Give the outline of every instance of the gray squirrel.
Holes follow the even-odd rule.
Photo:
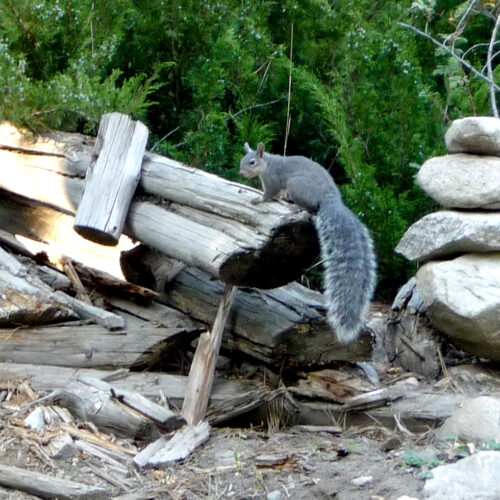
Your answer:
[[[343,204],[340,193],[330,174],[319,164],[303,156],[283,156],[266,153],[263,143],[259,143],[256,151],[252,150],[248,143],[244,143],[246,154],[240,162],[240,174],[247,178],[260,177],[264,191],[263,197],[251,200],[253,204],[270,201],[282,191],[287,191],[290,200],[312,213],[317,213],[315,224],[319,239],[324,270],[324,286],[328,309],[327,318],[339,341],[343,343],[349,343],[358,337],[363,325],[375,287],[376,277],[376,264],[372,240],[366,228],[351,211]]]

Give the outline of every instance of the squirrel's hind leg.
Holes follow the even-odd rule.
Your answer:
[[[287,183],[288,199],[296,204],[302,208],[307,210],[313,213],[317,212],[319,208],[319,204],[317,199],[308,192],[309,190],[304,188],[304,179],[299,177],[291,177]]]

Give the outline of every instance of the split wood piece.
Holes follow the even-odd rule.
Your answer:
[[[121,235],[127,214],[140,177],[141,167],[149,133],[147,127],[139,121],[134,121],[126,115],[118,113],[110,113],[102,116],[96,141],[91,155],[92,161],[87,171],[84,192],[75,217],[74,229],[81,235],[90,240],[103,245],[117,245]]]
[[[134,445],[124,446],[112,436],[98,431],[94,432],[61,422],[60,429],[68,435],[75,439],[75,441],[85,442],[93,445],[97,448],[103,450],[111,455],[121,463],[126,464],[131,463],[133,458],[137,453],[137,447]]]
[[[161,207],[149,202],[132,202],[126,225],[127,234],[170,256],[199,267],[225,282],[238,286],[253,286],[261,288],[271,288],[285,284],[299,277],[317,258],[319,247],[311,215],[283,201],[254,206],[250,202],[257,192],[252,188],[226,180],[157,155],[146,155],[143,163],[140,186],[148,194],[159,196],[170,202],[168,207]],[[75,134],[53,133],[40,136],[26,135],[5,123],[0,126],[0,160],[9,169],[9,175],[0,176],[0,187],[23,196],[47,204],[73,215],[82,195],[83,187],[82,178],[91,161],[92,139]]]
[[[82,282],[89,287],[100,290],[108,294],[143,299],[152,299],[158,296],[158,293],[148,288],[140,286],[116,277],[98,269],[94,269],[78,262],[72,262],[74,268]]]
[[[140,413],[154,422],[163,430],[170,431],[176,430],[185,424],[185,420],[177,415],[168,408],[159,405],[138,393],[133,391],[122,389],[116,386],[95,378],[81,376],[78,380],[101,391],[108,393],[122,403]]]
[[[0,329],[1,348],[0,353],[0,362],[31,363],[79,368],[134,368],[139,369],[149,367],[166,358],[170,351],[182,344],[191,342],[203,330],[201,325],[191,320],[184,315],[166,307],[163,311],[164,318],[160,324],[143,320],[122,312],[119,317],[125,321],[125,327],[117,332],[111,332],[99,325],[72,323],[60,325],[49,325],[15,329]]]
[[[225,401],[221,401],[220,405],[217,405],[217,409],[212,408],[207,412],[206,419],[211,425],[217,425],[225,421],[237,418],[243,415],[252,413],[250,423],[254,423],[258,425],[269,422],[271,418],[277,420],[285,426],[289,425],[296,420],[298,413],[298,407],[295,400],[288,391],[286,387],[283,386],[276,389],[264,391],[260,390],[252,392],[245,393]]]
[[[109,492],[103,488],[82,484],[37,472],[1,464],[0,467],[0,485],[9,488],[24,491],[42,498],[53,498],[73,500],[74,499],[101,499],[109,498]]]
[[[124,320],[119,316],[76,299],[59,291],[55,292],[36,276],[30,275],[27,267],[22,264],[0,247],[0,325],[4,326],[11,325],[42,324],[81,318],[94,320],[111,331],[124,327]]]
[[[24,265],[28,270],[30,276],[35,276],[52,289],[56,291],[61,291],[68,294],[73,292],[73,285],[67,275],[59,271],[50,264],[47,264],[43,259],[42,263],[36,261],[41,260],[31,254],[31,257],[26,257],[22,255],[16,254],[16,259]]]
[[[222,340],[225,326],[236,291],[236,287],[230,285],[226,285],[211,332],[205,332],[199,337],[196,351],[191,366],[182,410],[182,414],[188,424],[192,426],[198,424],[204,419],[213,382],[216,362]]]
[[[267,291],[238,288],[226,326],[226,334],[223,339],[223,349],[227,351],[240,351],[271,365],[278,366],[322,364],[338,360],[357,361],[371,358],[371,337],[367,331],[356,341],[347,345],[337,342],[325,318],[324,297],[320,294],[296,283],[292,283],[280,288]],[[162,271],[169,268],[168,258],[141,245],[132,251],[123,252],[120,259],[123,271],[127,279],[141,285],[151,287],[160,293],[159,300],[209,325],[215,316],[224,287],[222,283],[214,280],[206,273],[193,267],[185,267],[176,275],[174,280],[160,288],[163,282]]]
[[[220,424],[234,417],[243,415],[254,410],[261,410],[265,412],[270,402],[283,396],[282,390],[269,391],[253,382],[244,380],[228,380],[215,378],[209,400],[210,405],[207,420],[212,424]],[[59,391],[76,378],[83,377],[103,378],[110,373],[103,370],[89,369],[78,369],[54,366],[42,366],[31,364],[0,363],[0,387],[7,386],[7,382],[27,379],[31,387],[37,391]],[[167,400],[172,407],[181,408],[186,390],[187,377],[154,372],[128,372],[121,378],[113,381],[113,386],[124,390],[137,392],[148,398],[155,400],[161,396]],[[72,432],[68,427],[67,431]]]
[[[210,425],[204,421],[195,426],[185,426],[182,430],[178,431],[169,439],[163,436],[140,452],[134,459],[134,465],[140,469],[151,467],[159,468],[168,466],[174,463],[185,459],[197,448],[208,440],[210,433]]]
[[[64,387],[58,399],[59,404],[69,409],[69,411],[79,419],[92,422],[100,431],[114,434],[119,437],[130,438],[141,441],[150,442],[158,438],[160,433],[156,425],[142,414],[124,405],[108,391],[104,391],[79,380],[73,380]]]
[[[104,450],[98,446],[92,444],[84,441],[77,440],[73,443],[77,449],[84,452],[87,456],[93,456],[99,459],[99,460],[108,464],[116,471],[122,474],[122,475],[126,475],[128,471],[128,467],[124,466],[109,453],[108,451]]]
[[[322,432],[332,434],[341,434],[342,430],[340,427],[328,425],[297,425],[292,428],[299,431],[304,432],[317,433]]]

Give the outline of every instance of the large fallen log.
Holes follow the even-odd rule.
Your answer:
[[[238,289],[226,326],[226,334],[223,340],[223,349],[232,351],[237,350],[272,365],[280,366],[284,363],[292,365],[306,365],[340,360],[357,361],[369,357],[371,350],[370,336],[365,335],[352,344],[346,345],[337,343],[325,319],[323,298],[321,294],[294,283],[272,290]],[[138,284],[162,292],[158,300],[208,325],[212,324],[225,286],[201,270],[176,263],[172,264],[161,254],[149,251],[144,247],[138,247],[122,257],[122,266],[127,279]],[[0,198],[0,226],[10,232],[64,246],[69,254],[85,261],[95,254],[95,266],[104,261],[104,266],[110,266],[108,254],[115,249],[87,242],[71,230],[74,218],[48,207],[34,206],[27,199],[9,195]],[[145,318],[153,316],[153,309],[127,303],[123,308]],[[16,359],[18,363],[27,359]]]
[[[179,312],[158,304],[150,309],[152,318],[148,320],[125,312],[127,307],[134,308],[134,304],[121,299],[119,309],[114,310],[125,323],[124,329],[114,332],[100,325],[79,322],[18,328],[0,328],[1,350],[0,348],[0,362],[27,363],[37,363],[43,365],[67,366],[78,368],[147,368],[167,359],[170,352],[181,344],[188,344],[204,330],[203,326]]]
[[[226,334],[222,342],[223,350],[230,351],[237,350],[272,365],[278,366],[322,364],[337,360],[357,361],[369,358],[371,351],[371,338],[367,331],[356,341],[347,345],[337,342],[325,318],[324,311],[325,307],[322,295],[296,283],[291,284],[272,290],[237,289],[236,293],[226,325]],[[157,300],[186,313],[209,325],[215,316],[224,288],[223,284],[212,279],[207,273],[192,267],[184,267],[163,290],[157,290],[160,294]],[[155,284],[146,270],[143,275],[150,286]],[[133,281],[133,276],[128,275],[129,265],[124,273]],[[143,284],[140,279],[138,284]]]
[[[168,205],[146,201],[134,201],[129,212],[125,233],[168,255],[200,268],[225,282],[238,286],[253,286],[261,288],[277,287],[298,278],[304,269],[312,264],[318,253],[317,236],[309,214],[283,202],[270,203],[254,206],[249,202],[256,195],[253,189],[186,166],[164,157],[148,154],[143,161],[140,185],[144,193],[168,200]],[[25,135],[15,128],[5,123],[0,126],[0,160],[4,166],[5,175],[0,175],[0,188],[51,206],[59,210],[73,215],[82,195],[84,175],[91,161],[92,139],[76,134],[50,133],[39,136]]]

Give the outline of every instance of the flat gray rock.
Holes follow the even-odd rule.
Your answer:
[[[492,212],[464,212],[449,210],[444,210],[427,215],[415,223],[406,231],[395,250],[408,259],[419,262],[447,256],[454,254],[491,252],[500,251],[500,213]]]
[[[500,156],[500,119],[493,117],[468,117],[455,120],[445,134],[445,143],[447,148],[450,153],[469,153]]]
[[[425,193],[441,205],[448,208],[485,209],[500,209],[500,158],[493,156],[481,156],[461,153],[431,158],[422,165],[417,175],[417,184],[423,189]]]
[[[500,361],[500,252],[490,254],[467,254],[450,261],[430,262],[422,266],[417,273],[417,286],[426,307],[433,326],[451,338],[455,344],[467,352],[489,359]]]
[[[448,436],[454,436],[465,443],[487,444],[491,439],[500,443],[500,399],[489,396],[484,396],[465,400],[435,433],[439,438],[445,438]]]
[[[432,469],[433,477],[426,481],[423,492],[426,500],[495,500],[500,498],[500,453],[495,451],[482,451],[463,459],[453,464],[440,466]]]

